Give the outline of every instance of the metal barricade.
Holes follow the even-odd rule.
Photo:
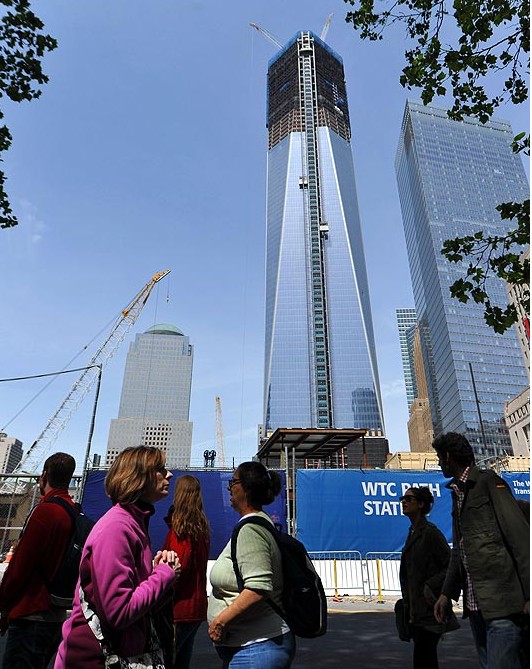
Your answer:
[[[331,596],[366,596],[361,553],[357,551],[321,551],[308,553],[316,570],[322,581],[326,595]]]
[[[370,598],[373,594],[377,594],[377,600],[382,603],[384,594],[396,594],[401,592],[399,575],[401,552],[367,552],[364,557],[365,567]]]

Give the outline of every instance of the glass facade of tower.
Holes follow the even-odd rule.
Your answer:
[[[384,430],[368,287],[350,143],[350,128],[342,59],[312,33],[300,32],[270,62],[268,74],[268,122],[269,142],[267,198],[265,396],[264,423],[267,431],[282,427],[366,428],[378,434]]]
[[[506,229],[495,207],[502,202],[521,201],[528,197],[528,184],[520,158],[511,149],[513,133],[509,123],[496,120],[483,124],[473,119],[458,122],[449,119],[445,110],[409,101],[406,108],[396,162],[398,185],[416,309],[420,330],[435,435],[449,431],[465,433],[479,455],[489,456],[512,451],[503,418],[504,403],[517,394],[527,382],[515,330],[498,335],[484,323],[483,306],[472,303],[462,304],[450,296],[449,287],[456,279],[464,276],[467,264],[451,264],[441,254],[442,243],[447,239],[471,234],[479,230],[497,234]],[[486,288],[492,299],[501,306],[507,303],[505,287],[501,281],[490,279]],[[481,426],[474,394],[470,363],[477,390],[482,421]]]
[[[154,326],[144,333],[137,335],[128,352],[118,415],[111,423],[106,460],[109,465],[124,447],[143,444],[160,448],[166,452],[168,466],[173,467],[189,465],[192,441],[192,424],[189,419],[193,358],[193,348],[188,339],[176,326],[164,324]]]
[[[404,376],[406,393],[408,408],[410,409],[412,403],[417,396],[416,378],[413,358],[414,344],[414,334],[417,321],[416,313],[415,309],[410,308],[396,309],[396,314],[399,336],[401,354]]]

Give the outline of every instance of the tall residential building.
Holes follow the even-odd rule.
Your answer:
[[[12,473],[21,460],[23,455],[23,445],[21,441],[14,437],[10,437],[5,433],[1,432],[0,435],[0,473]]]
[[[414,295],[428,380],[428,393],[435,436],[451,430],[463,433],[468,437],[479,456],[490,456],[512,451],[508,431],[504,423],[503,405],[525,385],[526,376],[515,332],[511,331],[499,336],[484,322],[482,306],[470,301],[464,305],[450,296],[449,287],[456,279],[464,276],[467,264],[451,264],[440,253],[445,240],[483,230],[491,233],[505,230],[505,225],[495,207],[502,202],[523,200],[528,197],[528,184],[520,158],[511,149],[513,133],[508,122],[493,120],[485,124],[469,118],[459,122],[449,119],[445,110],[407,101],[396,162],[398,184]],[[501,280],[489,279],[487,289],[494,302],[504,306],[507,302],[505,286]],[[469,364],[472,369],[478,394],[481,423],[479,418]]]
[[[192,445],[192,424],[189,420],[189,414],[193,360],[193,347],[186,336],[175,325],[159,324],[148,329],[145,333],[137,335],[128,352],[122,389],[118,418],[111,421],[106,457],[106,465],[110,465],[120,451],[129,446],[144,445],[159,447],[166,452],[168,466],[173,468],[189,465]]]
[[[299,32],[269,62],[267,123],[269,139],[267,193],[266,301],[264,423],[266,433],[279,427],[367,428],[376,436],[383,433],[383,418],[368,286],[350,142],[351,133],[342,59],[312,32]]]
[[[408,408],[410,408],[417,394],[416,380],[413,359],[413,345],[414,333],[417,322],[416,311],[412,308],[396,309],[396,314],[399,336],[401,354],[404,376],[406,393]]]

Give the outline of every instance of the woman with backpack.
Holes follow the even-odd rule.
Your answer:
[[[63,626],[62,638],[53,669],[102,669],[123,658],[141,663],[137,666],[164,665],[162,653],[150,616],[172,593],[172,589],[181,569],[179,561],[173,551],[158,551],[153,559],[148,529],[149,518],[155,512],[154,504],[168,497],[170,472],[165,468],[165,454],[155,447],[139,446],[124,449],[116,458],[105,479],[105,490],[114,505],[97,522],[88,537],[82,553],[78,591],[75,595],[72,613]]]
[[[283,586],[281,557],[280,550],[271,532],[257,524],[248,523],[243,525],[237,536],[236,547],[236,565],[231,558],[231,540],[225,547],[211,570],[210,578],[212,590],[208,606],[209,636],[214,643],[224,669],[252,666],[256,669],[289,669],[295,654],[295,638],[288,626],[267,600],[271,600],[280,609]],[[270,505],[281,490],[281,480],[279,474],[268,470],[259,462],[244,462],[237,468],[228,484],[231,506],[241,516],[241,520],[254,515],[266,519],[273,525],[273,521],[263,510],[263,506]],[[239,588],[235,568],[239,573],[243,586]]]
[[[192,475],[182,475],[175,484],[173,503],[168,519],[170,529],[163,545],[163,549],[175,551],[182,568],[180,577],[175,586],[173,595],[174,651],[173,669],[185,669],[189,668],[196,633],[202,621],[206,620],[207,606],[206,573],[210,547],[210,526],[205,514],[199,480]]]

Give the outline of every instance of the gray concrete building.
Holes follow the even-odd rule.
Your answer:
[[[166,452],[168,466],[172,468],[189,465],[192,443],[192,424],[189,420],[189,415],[193,360],[193,348],[188,337],[174,325],[160,324],[148,329],[145,333],[137,335],[128,352],[120,403],[118,418],[111,421],[105,464],[110,465],[121,450],[129,446],[144,445],[154,446]]]

